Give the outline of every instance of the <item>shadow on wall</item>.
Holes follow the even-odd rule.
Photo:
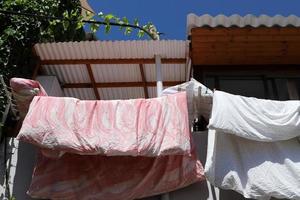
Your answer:
[[[5,178],[6,166],[5,168],[7,160],[8,159],[5,159],[4,153],[5,155],[5,150],[4,150],[5,148],[4,141],[5,140],[1,141],[0,148],[0,167],[1,165],[0,172],[0,198],[3,199],[4,199],[5,193],[6,193],[5,190]]]
[[[17,150],[15,140],[14,140],[10,138],[5,138],[1,141],[0,146],[0,172],[0,197],[1,199],[5,199],[5,197],[9,196],[8,193],[9,195],[12,185],[13,184],[8,181],[10,180],[6,180],[6,174],[8,177],[12,173],[10,172],[15,170],[15,164],[13,164],[14,151],[15,153]],[[6,168],[7,165],[11,167],[10,168]],[[8,188],[7,186],[8,184]]]
[[[30,185],[32,173],[36,162],[36,158],[37,152],[36,148],[32,145],[26,143],[20,142],[19,141],[18,154],[18,160],[15,175],[13,186],[13,195],[16,199],[17,200],[33,200],[26,193]]]

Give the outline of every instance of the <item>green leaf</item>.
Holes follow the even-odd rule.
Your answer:
[[[64,20],[63,23],[63,27],[65,31],[69,28],[70,22],[68,20]]]
[[[85,24],[81,21],[77,22],[76,26],[76,30],[81,29],[84,25]]]
[[[99,29],[100,25],[98,24],[93,23],[93,24],[90,25],[90,29],[92,33],[98,32],[96,31]]]
[[[7,34],[9,36],[13,36],[16,32],[16,30],[15,30],[10,27],[6,29],[5,28],[4,33]]]
[[[132,28],[130,27],[126,27],[124,34],[127,35],[128,35],[132,32]]]
[[[69,15],[68,11],[64,11],[63,13],[63,17],[66,18],[70,17],[69,16]]]
[[[106,25],[105,26],[105,32],[106,34],[110,32],[111,28],[112,27],[108,24]]]
[[[71,12],[71,16],[74,17],[76,17],[78,14],[78,10],[72,10]]]
[[[140,38],[144,36],[145,32],[143,30],[139,30],[137,36]]]
[[[92,19],[94,15],[92,12],[88,11],[84,10],[86,11],[84,11],[87,19],[88,20]],[[81,17],[83,18],[82,15]]]
[[[138,19],[134,19],[134,24],[135,26],[139,26],[139,24]]]
[[[124,24],[128,25],[129,24],[129,20],[125,17],[123,17],[122,20]]]
[[[108,14],[105,16],[105,20],[111,21],[110,20],[116,17],[112,14]]]

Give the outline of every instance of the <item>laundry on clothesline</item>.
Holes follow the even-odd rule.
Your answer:
[[[300,136],[300,101],[293,100],[287,101],[279,101],[259,99],[252,97],[245,97],[237,95],[234,95],[219,91],[215,91],[213,99],[213,114],[210,120],[209,128],[234,134],[251,140],[271,142],[291,139]]]
[[[296,137],[300,135],[299,123],[300,115],[299,110],[300,106],[299,101],[275,101],[252,98],[229,94],[224,92],[216,91],[213,97],[213,107],[209,127],[207,158],[205,168],[205,174],[208,180],[214,185],[223,189],[228,189],[237,191],[247,198],[262,199],[279,198],[300,199],[300,145]]]
[[[176,190],[205,179],[204,174],[209,182],[219,188],[236,191],[247,198],[262,199],[279,198],[300,199],[300,145],[298,139],[300,135],[300,101],[274,101],[234,95],[219,91],[213,92],[200,83],[193,79],[186,83],[165,89],[162,97],[150,99],[117,100],[109,101],[82,101],[74,98],[60,97],[41,97],[46,94],[40,85],[34,82],[25,82],[14,79],[20,89],[14,91],[24,91],[22,87],[29,91],[28,100],[21,102],[30,106],[18,138],[39,147],[40,151],[28,193],[33,198],[63,199],[70,200],[75,198],[86,199],[99,199],[126,200],[146,197]],[[205,173],[197,156],[196,148],[203,144],[198,138],[204,138],[204,131],[194,142],[191,136],[190,129],[193,120],[200,116],[209,121],[208,140]],[[33,98],[34,94],[41,95]]]
[[[194,143],[192,144],[190,153],[185,155],[174,155],[154,157],[111,156],[93,155],[81,155],[68,153],[58,158],[59,150],[52,151],[50,155],[58,157],[56,159],[50,158],[44,154],[50,152],[42,148],[43,154],[39,153],[37,163],[32,177],[32,181],[28,193],[31,197],[38,198],[63,199],[70,199],[79,198],[84,200],[93,198],[98,199],[126,200],[140,198],[172,191],[189,185],[199,181],[204,180],[204,171],[202,166],[196,155]],[[179,99],[184,97],[182,92],[175,95],[168,95],[162,99],[167,99],[175,96],[174,100],[181,106],[186,106],[186,102],[183,102]],[[51,104],[52,108],[56,104]],[[34,115],[29,110],[29,114]],[[51,113],[51,107],[48,113]]]
[[[113,100],[99,101],[84,101],[73,98],[63,97],[35,97],[31,103],[28,113],[25,118],[18,137],[22,141],[31,143],[40,147],[48,155],[59,155],[49,153],[50,151],[75,153],[82,155],[98,155],[115,156],[121,155],[136,156],[148,156],[152,157],[166,155],[189,155],[191,152],[191,137],[188,119],[186,96],[186,92],[181,92],[176,94],[150,99]]]

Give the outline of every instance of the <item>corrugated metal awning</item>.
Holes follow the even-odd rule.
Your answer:
[[[300,27],[300,19],[298,16],[292,15],[285,17],[281,15],[277,15],[273,16],[263,15],[257,16],[249,14],[244,16],[241,16],[236,14],[229,16],[222,15],[212,16],[207,14],[198,16],[192,13],[187,16],[187,29],[189,33],[192,28],[201,27],[241,27],[239,28],[246,27],[290,27],[288,26],[295,27]]]
[[[82,99],[115,99],[144,98],[156,97],[156,92],[155,59],[155,55],[161,56],[164,86],[171,86],[185,81],[188,76],[187,67],[188,45],[186,41],[167,40],[163,41],[92,41],[74,42],[52,43],[41,43],[34,46],[35,51],[40,60],[42,74],[47,75],[56,75],[62,85],[65,96],[71,96]]]

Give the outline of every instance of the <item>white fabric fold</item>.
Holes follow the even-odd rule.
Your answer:
[[[219,91],[214,92],[212,114],[210,121],[209,128],[229,133],[252,140],[272,142],[273,141],[287,140],[295,137],[300,136],[300,101],[278,101],[259,99],[251,97],[245,97],[237,95],[234,95]]]
[[[186,91],[187,97],[187,101],[190,125],[192,124],[193,120],[201,115],[208,121],[210,116],[212,105],[212,100],[213,92],[207,87],[196,80],[192,78],[189,82],[182,83],[182,84],[170,87],[163,90],[163,95],[173,94],[177,93],[181,91]]]
[[[296,137],[300,133],[299,124],[299,101],[285,101],[283,102],[251,98],[228,94],[224,92],[216,91],[214,94],[212,114],[209,127],[207,158],[205,168],[205,175],[212,184],[223,189],[228,189],[236,191],[248,198],[267,200],[273,197],[277,198],[300,199],[300,145]]]

